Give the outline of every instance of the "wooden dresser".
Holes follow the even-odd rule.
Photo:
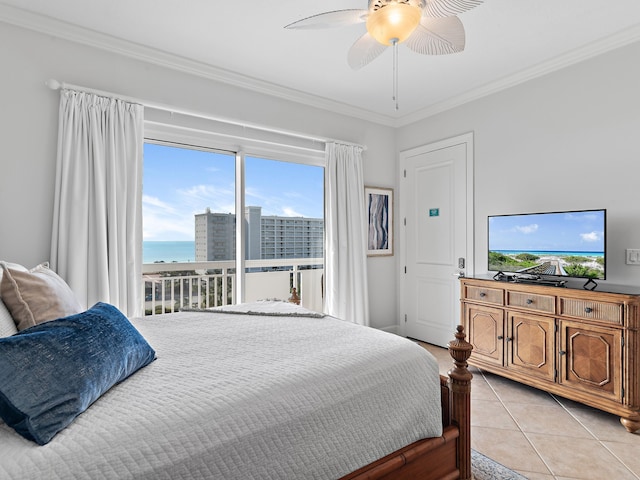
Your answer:
[[[640,428],[640,293],[621,293],[625,288],[607,287],[608,292],[492,280],[488,278],[461,278],[461,311],[462,321],[473,349],[469,363],[482,369],[549,392],[620,416],[622,425],[632,433]]]

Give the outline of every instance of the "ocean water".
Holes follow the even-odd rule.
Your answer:
[[[518,250],[490,250],[498,253],[509,254],[513,255],[514,254],[527,253],[542,256],[552,255],[557,256],[578,256],[599,257],[603,257],[605,252],[591,251],[540,251]]]
[[[143,241],[143,263],[151,263],[163,261],[167,263],[174,262],[191,262],[195,261],[195,241]]]

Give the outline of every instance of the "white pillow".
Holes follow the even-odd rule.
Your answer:
[[[15,270],[22,271],[26,272],[29,269],[22,265],[14,263],[12,263],[4,261],[0,261],[1,266]],[[2,279],[4,269],[0,267],[0,282]]]
[[[3,302],[0,299],[0,338],[10,336],[18,332],[16,325],[10,313]]]
[[[48,263],[41,264],[28,271],[13,269],[3,262],[4,272],[3,277],[0,281],[0,290],[2,298],[19,330],[23,330],[27,328],[43,322],[72,315],[83,311],[82,307],[66,282],[48,267]]]
[[[12,335],[18,332],[15,322],[6,306],[0,297],[0,338]],[[21,265],[13,263],[1,262],[1,263],[9,268],[20,271],[28,271],[28,269]],[[1,283],[4,269],[0,267],[0,281]]]

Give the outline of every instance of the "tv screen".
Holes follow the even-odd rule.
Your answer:
[[[604,280],[606,276],[606,209],[591,210],[488,216],[488,270],[538,276],[553,276],[587,278]]]

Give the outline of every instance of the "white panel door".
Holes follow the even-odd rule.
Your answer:
[[[455,328],[460,322],[460,305],[458,274],[472,274],[473,257],[472,166],[472,135],[469,134],[404,152],[400,155],[401,179],[400,186],[401,240],[402,248],[401,261],[400,304],[401,318],[404,322],[404,335],[437,345],[444,346],[452,339]]]

